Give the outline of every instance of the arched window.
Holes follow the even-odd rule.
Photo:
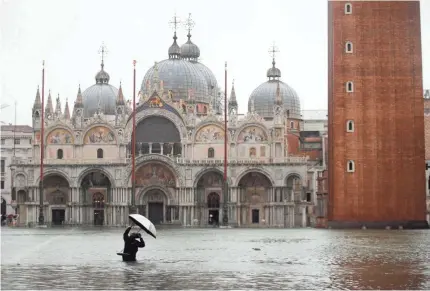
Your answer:
[[[212,193],[211,193],[207,196],[207,200],[208,208],[220,208],[220,195],[214,192]]]
[[[345,52],[348,53],[353,53],[353,46],[352,42],[348,41],[347,41],[345,45]]]
[[[209,148],[208,151],[208,158],[214,158],[214,149],[213,148]]]
[[[350,3],[346,3],[345,6],[345,14],[352,14],[352,4]]]
[[[63,159],[63,150],[62,149],[58,149],[57,152],[57,159]]]
[[[355,165],[354,161],[350,160],[349,160],[347,164],[347,172],[355,172]]]
[[[97,151],[97,157],[98,159],[102,159],[103,157],[103,149],[99,148]]]
[[[255,158],[257,153],[256,150],[256,148],[255,147],[251,147],[250,149],[249,147],[249,157],[251,158]]]
[[[294,123],[292,120],[290,123],[290,128],[293,129],[294,129]]]
[[[347,123],[347,132],[354,132],[354,121],[352,120],[348,120]]]
[[[346,81],[346,92],[350,93],[353,92],[354,92],[354,85],[352,81],[348,81],[347,83]]]
[[[101,193],[95,193],[93,196],[93,208],[104,208],[104,195]]]

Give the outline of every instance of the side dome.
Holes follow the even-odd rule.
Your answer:
[[[82,93],[84,110],[84,117],[87,118],[93,117],[99,107],[105,115],[115,115],[116,107],[116,99],[118,95],[118,89],[108,83],[110,78],[108,73],[104,71],[104,65],[102,62],[101,70],[95,75],[96,83],[88,88]]]
[[[164,91],[171,90],[173,94],[173,99],[176,101],[189,99],[189,95],[190,93],[196,102],[210,103],[210,99],[207,82],[205,78],[198,68],[188,61],[176,58],[169,58],[158,63],[158,77],[163,83]],[[151,94],[150,90],[155,71],[153,66],[146,73],[143,79],[141,87],[141,91],[149,95]]]
[[[301,112],[300,107],[300,100],[298,95],[294,89],[286,84],[279,80],[269,80],[256,88],[251,94],[249,98],[248,105],[248,111],[251,111],[251,101],[254,100],[254,109],[261,117],[270,119],[273,118],[273,110],[276,99],[277,93],[277,87],[279,82],[280,94],[283,102],[283,106],[285,111],[289,110],[289,117],[294,118],[300,119]]]

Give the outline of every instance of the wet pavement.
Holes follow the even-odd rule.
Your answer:
[[[308,229],[191,229],[159,230],[157,239],[144,235],[147,246],[137,254],[138,262],[125,264],[115,253],[122,250],[122,229],[73,228],[57,229],[30,229],[1,227],[1,286],[2,290],[21,289],[79,289],[83,290],[98,289],[224,289],[418,289],[430,289],[430,231],[409,231],[387,230],[382,231],[362,230],[349,231]]]

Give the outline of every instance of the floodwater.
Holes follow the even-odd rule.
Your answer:
[[[255,289],[426,289],[430,289],[430,231],[385,230],[381,231],[363,230],[274,229],[191,229],[159,230],[157,239],[144,235],[147,247],[138,252],[138,262],[126,263],[115,253],[122,250],[122,229],[91,228],[30,229],[2,227],[1,240],[1,288],[6,290],[21,289],[78,289],[83,290],[132,289]]]

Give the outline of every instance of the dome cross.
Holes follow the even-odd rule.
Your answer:
[[[196,23],[192,20],[191,15],[191,13],[189,13],[189,15],[184,24],[185,24],[186,29],[188,30],[188,34],[190,34],[192,29],[194,28],[195,24]]]
[[[103,42],[98,52],[101,56],[101,66],[103,70],[104,64],[104,59],[105,57],[108,53],[108,51],[104,43]]]
[[[181,22],[177,16],[176,13],[175,13],[172,19],[169,23],[173,28],[175,33],[176,33],[177,29],[178,26]]]
[[[274,41],[273,44],[270,49],[269,52],[273,60],[275,60],[276,53],[279,52],[280,52],[278,48],[276,46]]]

